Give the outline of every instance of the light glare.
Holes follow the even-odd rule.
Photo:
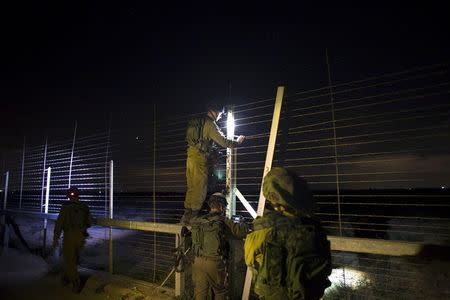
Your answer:
[[[230,139],[234,139],[234,134],[235,128],[234,117],[232,113],[233,112],[228,112],[227,115],[227,138]]]

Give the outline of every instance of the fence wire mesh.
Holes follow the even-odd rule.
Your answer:
[[[296,93],[289,87],[284,97],[273,162],[273,166],[286,166],[307,179],[315,196],[314,211],[331,235],[425,242],[448,242],[450,234],[450,185],[449,76],[448,64],[439,64]],[[46,168],[51,167],[50,201],[49,212],[57,212],[64,198],[64,190],[71,184],[80,186],[93,214],[98,217],[109,217],[109,191],[113,188],[114,218],[150,222],[177,223],[183,212],[183,204],[186,188],[186,147],[185,136],[187,121],[193,117],[204,115],[204,112],[167,118],[160,115],[156,106],[146,120],[115,120],[108,131],[80,137],[71,132],[67,141],[33,146],[24,145],[23,151],[4,155],[3,171],[9,171],[9,183],[7,208],[28,211],[42,211],[45,195]],[[236,186],[256,211],[258,202],[274,106],[275,98],[248,101],[233,107],[237,135],[246,135],[246,140],[235,151]],[[114,271],[157,283],[170,269],[175,242],[174,236],[128,230],[114,230]],[[363,254],[335,253],[334,258],[335,268],[352,268],[355,260],[359,269],[372,275],[373,297],[378,297],[375,288],[409,297],[408,293],[389,287],[388,274],[395,274],[396,258],[385,257],[384,273],[366,270],[363,262],[371,260]],[[226,150],[219,149],[213,171],[210,177],[208,193],[224,190],[226,185]],[[251,219],[245,207],[237,200],[236,213]],[[92,237],[104,243],[109,238],[105,232]],[[226,118],[219,122],[219,127],[226,133]],[[414,277],[419,278],[415,270],[404,273]],[[113,174],[110,169],[110,160],[114,160]],[[346,259],[355,254],[356,260]],[[110,186],[111,175],[115,184]],[[2,188],[6,184],[3,175]],[[128,258],[119,260],[123,254]]]

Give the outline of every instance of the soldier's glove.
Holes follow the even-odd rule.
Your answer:
[[[241,135],[237,138],[236,142],[239,144],[243,143],[245,139],[245,136]]]

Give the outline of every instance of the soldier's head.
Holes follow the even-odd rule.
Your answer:
[[[310,190],[306,181],[291,170],[284,168],[277,167],[272,169],[265,177],[263,183],[263,193],[265,197],[276,210],[280,211],[287,210],[287,211],[297,215],[301,212],[311,213],[311,210],[313,198]]]
[[[212,100],[208,102],[206,106],[207,114],[212,118],[217,121],[221,118],[223,113],[224,113],[224,107],[219,102],[215,100]]]
[[[210,207],[210,211],[213,212],[217,212],[224,213],[226,210],[227,205],[227,201],[225,195],[219,192],[216,192],[209,197],[208,202],[208,206]]]
[[[69,200],[74,201],[78,200],[79,195],[79,191],[78,188],[74,187],[70,187],[67,191],[67,193],[66,195]]]

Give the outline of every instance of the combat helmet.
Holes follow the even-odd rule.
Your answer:
[[[226,207],[228,203],[227,204],[226,196],[218,191],[210,196],[208,200],[208,204],[210,208],[219,206]]]
[[[70,187],[67,191],[66,196],[68,197],[66,198],[73,199],[77,199],[79,196],[79,191],[77,187]]]
[[[265,177],[263,183],[263,193],[266,199],[274,206],[281,205],[285,207],[289,207],[297,213],[301,211],[308,213],[311,213],[312,202],[313,198],[310,190],[306,181],[291,170],[285,168],[277,167],[271,170]]]
[[[225,109],[223,105],[221,104],[216,100],[210,100],[206,105],[206,110],[209,111],[211,110],[214,111],[221,113],[224,113],[225,111]]]

